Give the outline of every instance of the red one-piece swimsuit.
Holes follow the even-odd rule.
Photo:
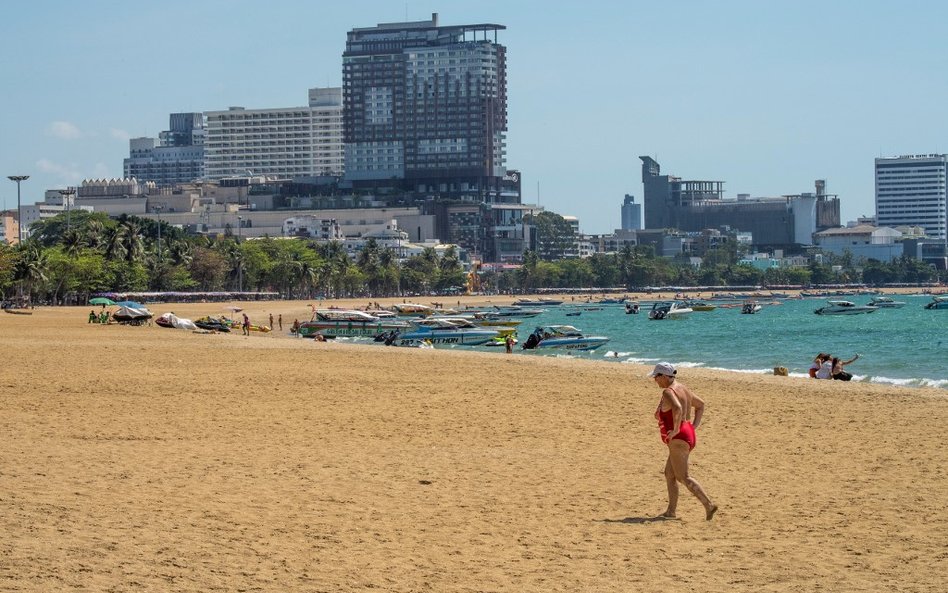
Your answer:
[[[659,407],[657,415],[662,441],[667,444],[669,440],[668,435],[674,430],[674,416],[672,408],[663,412]],[[696,435],[692,424],[688,421],[682,421],[680,425],[679,431],[673,438],[673,440],[682,440],[688,443],[690,450],[694,448],[696,444]]]

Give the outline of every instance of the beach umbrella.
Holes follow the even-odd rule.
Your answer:
[[[109,298],[103,297],[96,297],[89,300],[89,304],[94,305],[100,305],[111,306],[117,304]]]
[[[120,307],[125,307],[137,309],[145,309],[145,306],[137,302],[133,301],[120,301],[122,302],[111,303]]]

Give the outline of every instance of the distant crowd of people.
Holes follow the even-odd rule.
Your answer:
[[[859,358],[858,352],[852,359],[845,361],[828,353],[820,352],[815,358],[809,370],[809,377],[819,379],[828,379],[846,381],[850,381],[854,375],[844,370],[845,366],[850,364]]]

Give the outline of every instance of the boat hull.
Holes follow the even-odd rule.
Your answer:
[[[301,337],[310,338],[320,335],[327,338],[346,337],[373,337],[385,332],[407,329],[408,325],[403,322],[396,323],[381,320],[374,322],[320,321],[313,321],[301,323],[298,332]]]
[[[609,338],[601,337],[587,337],[583,338],[553,338],[541,340],[535,349],[552,349],[571,350],[590,351],[598,348],[609,341]]]

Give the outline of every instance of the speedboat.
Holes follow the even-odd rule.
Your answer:
[[[537,299],[521,298],[514,302],[514,306],[554,306],[563,304],[563,300],[554,299],[545,297],[541,297]]]
[[[754,314],[758,312],[762,309],[762,305],[755,301],[747,301],[742,305],[741,312],[743,314]]]
[[[412,322],[413,328],[398,335],[396,341],[398,346],[416,346],[420,343],[426,341],[432,344],[450,344],[476,346],[483,344],[501,335],[498,330],[480,327],[466,319],[457,317],[441,317],[437,318],[418,319]]]
[[[543,309],[536,309],[513,306],[508,307],[497,307],[494,313],[500,317],[534,317],[545,312]]]
[[[299,324],[298,333],[300,337],[314,338],[317,334],[327,338],[346,337],[375,336],[385,332],[396,330],[405,330],[411,326],[405,321],[391,318],[380,318],[366,312],[357,310],[331,309],[318,309],[313,312],[312,320]]]
[[[400,303],[392,305],[392,309],[398,316],[407,317],[424,317],[435,314],[435,308],[426,305],[414,303]]]
[[[906,303],[901,301],[896,301],[889,297],[885,296],[875,296],[870,299],[869,305],[881,308],[900,308],[906,305]]]
[[[943,296],[933,296],[933,300],[925,305],[925,309],[931,309],[935,310],[942,309],[948,309],[948,295]]]
[[[522,349],[560,349],[589,351],[594,350],[609,341],[609,337],[595,336],[586,336],[579,330],[573,326],[567,325],[549,325],[536,328],[523,344]]]
[[[879,308],[871,305],[857,305],[850,301],[844,300],[829,300],[828,305],[818,308],[813,312],[819,315],[849,315],[871,313]]]
[[[683,319],[693,312],[692,308],[688,307],[680,301],[658,301],[653,304],[652,308],[649,312],[648,316],[650,320],[679,319]]]
[[[685,301],[684,305],[691,308],[694,311],[710,311],[714,310],[718,307],[712,304],[706,303],[702,301],[696,301],[693,300],[689,301]]]

